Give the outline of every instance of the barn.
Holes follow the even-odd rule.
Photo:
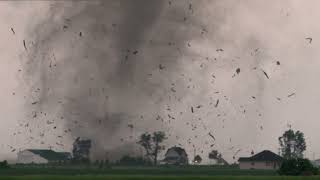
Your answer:
[[[42,149],[28,149],[19,152],[18,155],[17,163],[20,164],[44,164],[55,163],[66,162],[71,160],[71,153],[65,152],[56,152],[52,150]]]

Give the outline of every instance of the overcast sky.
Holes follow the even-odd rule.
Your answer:
[[[18,151],[27,148],[52,148],[58,151],[70,151],[72,140],[78,136],[95,139],[95,152],[100,155],[127,147],[133,148],[139,134],[145,131],[165,130],[169,136],[167,146],[177,145],[186,148],[192,158],[196,146],[196,153],[206,157],[208,152],[213,149],[219,150],[228,161],[232,162],[241,156],[249,156],[252,149],[256,152],[266,149],[278,152],[278,137],[291,125],[292,129],[304,131],[307,143],[306,156],[320,158],[319,134],[317,128],[319,123],[320,89],[318,78],[320,74],[319,34],[320,26],[317,21],[320,16],[319,6],[320,2],[316,0],[303,1],[299,0],[267,1],[246,0],[242,1],[229,0],[211,1],[207,0],[181,1],[143,1],[132,2],[124,0],[120,1],[73,1],[38,1],[0,2],[0,99],[1,103],[0,158],[14,160]],[[208,136],[209,132],[215,136],[215,140]]]

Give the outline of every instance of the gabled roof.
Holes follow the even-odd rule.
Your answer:
[[[177,146],[173,147],[172,147],[168,149],[165,156],[166,156],[169,151],[173,151],[177,152],[179,156],[186,155],[188,154],[186,152],[183,148],[179,147],[175,147]]]
[[[249,161],[282,161],[283,158],[280,156],[268,150],[265,150],[251,157],[241,157],[239,158],[239,162],[242,161],[242,162]]]
[[[50,161],[57,161],[66,160],[70,159],[71,155],[70,153],[66,152],[56,152],[52,150],[40,149],[27,149],[27,151],[29,151],[40,156],[45,159],[49,160]]]

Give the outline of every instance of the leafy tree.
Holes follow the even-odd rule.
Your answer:
[[[5,160],[1,162],[0,163],[0,169],[5,169],[10,167],[7,161]]]
[[[296,132],[291,129],[290,129],[286,131],[285,132],[280,138],[279,136],[279,140],[281,155],[282,155],[284,159],[294,159],[303,158],[303,153],[306,149],[306,145],[304,135],[302,132],[298,131],[296,131]]]
[[[282,163],[280,168],[277,172],[281,175],[289,175],[293,176],[304,175],[317,175],[318,173],[318,169],[312,165],[312,164],[308,159],[304,159],[299,158],[295,159],[285,159]]]
[[[164,150],[165,146],[161,144],[167,138],[164,132],[160,131],[158,131],[151,134],[147,133],[149,132],[144,133],[140,136],[140,140],[136,143],[140,144],[145,150],[146,152],[146,157],[152,160],[155,166],[157,163],[158,156],[161,151]]]

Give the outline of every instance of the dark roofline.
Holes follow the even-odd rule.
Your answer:
[[[265,150],[253,156],[249,157],[240,157],[238,161],[241,162],[258,162],[273,161],[280,162],[284,159],[282,157],[268,150]]]

